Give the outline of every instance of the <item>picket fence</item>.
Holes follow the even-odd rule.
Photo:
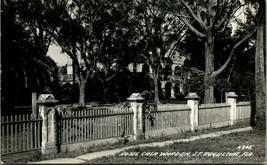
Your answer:
[[[68,114],[62,114],[58,116],[57,121],[57,127],[58,131],[57,138],[57,143],[61,145],[103,139],[117,137],[123,137],[132,134],[133,130],[133,113],[131,109],[125,108],[101,108],[97,109],[89,109],[74,111]],[[42,120],[39,115],[36,120],[32,114],[28,114],[26,115],[20,115],[2,116],[1,121],[1,155],[5,155],[37,150],[41,150],[42,132]]]
[[[91,109],[76,111],[72,112],[71,115],[61,115],[58,121],[58,128],[60,128],[60,135],[59,144],[68,144],[72,143],[103,139],[115,137],[124,136],[132,134],[133,126],[132,127],[133,119],[133,113],[130,109],[124,108],[104,108],[100,109]]]
[[[38,118],[34,118],[32,114],[29,114],[25,115],[20,115],[2,116],[1,119],[1,155],[4,155],[12,153],[18,153],[28,151],[37,150],[41,148],[41,136],[42,120],[39,115],[39,117]]]
[[[118,107],[114,108],[89,108],[87,109],[74,111],[70,113],[60,114],[57,117],[57,124],[56,122],[57,130],[57,145],[65,145],[65,146],[78,143],[88,142],[111,138],[121,138],[127,136],[133,135],[134,114],[131,108],[121,108]],[[40,150],[41,148],[42,132],[42,120],[39,115],[36,119],[33,115],[14,115],[12,116],[3,116],[1,119],[1,155],[7,155],[29,151]],[[145,113],[145,130],[148,136],[150,132],[163,132],[168,129],[173,128],[182,128],[190,128],[190,118],[191,110],[189,106],[185,104],[183,105],[168,104],[164,105],[158,105],[157,111],[149,113]],[[221,104],[199,105],[198,118],[199,127],[204,126],[210,126],[213,124],[220,123],[220,126],[225,126],[229,125],[230,117],[229,109],[231,105],[225,103]],[[237,104],[236,109],[237,119],[240,120],[249,119],[251,115],[251,107],[250,102],[241,102]],[[152,122],[150,122],[149,118],[153,118]]]

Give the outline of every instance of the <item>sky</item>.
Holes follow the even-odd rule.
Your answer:
[[[51,45],[50,46],[47,54],[56,62],[58,66],[62,66],[66,64],[67,64],[68,56],[66,54],[62,53],[61,52],[61,48],[53,44]]]

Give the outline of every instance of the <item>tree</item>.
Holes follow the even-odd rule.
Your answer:
[[[162,64],[166,62],[166,60],[171,58],[177,49],[179,43],[183,38],[185,31],[184,25],[172,14],[166,12],[165,4],[163,0],[151,1],[140,1],[136,0],[136,7],[134,8],[132,21],[136,22],[134,28],[132,31],[136,33],[135,41],[138,48],[140,52],[141,60],[142,61],[150,66],[152,71],[152,78],[154,82],[154,101],[158,103],[159,102],[158,79],[160,71]]]
[[[122,1],[111,2],[104,0],[87,1],[81,0],[75,0],[72,1],[62,0],[55,2],[49,7],[55,11],[55,17],[49,21],[51,29],[55,29],[53,37],[64,52],[68,53],[74,64],[75,75],[79,86],[79,106],[85,106],[85,85],[89,77],[92,77],[98,66],[103,66],[105,76],[104,77],[105,80],[111,79],[108,74],[112,63],[116,61],[115,55],[110,52],[114,47],[114,40],[118,41],[118,36],[120,30],[123,34],[124,33],[120,24],[123,21],[120,14],[118,14],[119,6]],[[107,88],[105,82],[104,83],[104,88]]]
[[[10,1],[3,1],[2,6],[2,19],[4,23],[2,26],[2,47],[2,54],[3,86],[3,101],[10,105],[27,103],[29,104],[31,100],[30,92],[44,92],[46,88],[51,88],[52,82],[57,80],[57,67],[54,61],[46,55],[51,39],[50,35],[44,27],[46,14],[48,14],[39,12],[42,5],[39,1],[21,1],[14,0]]]
[[[131,60],[135,54],[132,51],[133,48],[130,43],[133,37],[129,30],[132,25],[130,21],[129,22],[130,16],[129,11],[131,7],[131,1],[123,1],[117,0],[119,1],[107,3],[106,10],[101,18],[101,24],[103,24],[103,27],[106,27],[106,33],[103,34],[102,31],[98,31],[97,40],[102,43],[102,47],[99,50],[99,57],[98,61],[100,65],[100,68],[96,68],[96,74],[97,78],[101,81],[104,90],[103,95],[103,100],[106,102],[110,102],[110,86],[116,86],[116,84],[112,84],[113,79],[121,73],[125,73],[129,70],[127,67]]]
[[[265,35],[265,28],[264,30],[265,24],[265,2],[263,1],[258,0],[259,7],[258,12],[256,16],[256,28],[257,32],[256,41],[255,64],[255,79],[256,107],[256,113],[259,120],[259,125],[261,125],[265,126],[265,122],[266,116],[265,117],[266,104],[265,99],[266,101],[266,72],[265,63],[266,57],[264,49],[266,44],[264,41]]]
[[[236,12],[242,5],[239,0],[229,1],[217,1],[213,0],[201,1],[194,1],[188,0],[187,2],[182,0],[176,3],[176,7],[172,7],[174,2],[171,6],[167,1],[167,4],[172,11],[177,17],[183,21],[186,26],[202,40],[204,41],[205,53],[205,73],[204,82],[205,86],[204,101],[206,103],[213,103],[215,99],[214,98],[214,93],[215,79],[218,75],[222,73],[229,64],[231,60],[234,55],[236,50],[240,45],[248,40],[255,32],[255,30],[249,33],[243,38],[234,45],[231,50],[227,59],[223,64],[216,69],[214,63],[215,59],[214,46],[216,35],[219,33],[224,32],[228,25],[229,27],[229,22],[235,17],[234,15]]]

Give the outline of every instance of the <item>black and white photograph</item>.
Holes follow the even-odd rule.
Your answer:
[[[0,69],[1,83],[1,149],[0,158],[1,164],[266,164],[266,158],[266,25],[266,4],[264,0],[1,0],[1,65]]]

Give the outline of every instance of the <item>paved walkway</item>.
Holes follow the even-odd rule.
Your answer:
[[[120,153],[128,149],[139,147],[144,147],[163,146],[170,145],[174,143],[181,142],[188,142],[201,139],[207,138],[218,137],[220,136],[238,132],[247,131],[252,130],[252,127],[245,127],[247,128],[242,128],[231,130],[217,132],[207,133],[209,134],[204,134],[197,136],[193,136],[189,138],[186,139],[172,140],[161,142],[156,142],[143,144],[125,147],[117,149],[111,150],[107,150],[98,152],[90,153],[79,156],[75,158],[60,158],[51,160],[47,160],[36,162],[32,162],[30,163],[43,164],[55,163],[72,164],[79,164],[87,162],[94,159],[103,157],[104,156],[109,156],[114,155],[118,153]]]

